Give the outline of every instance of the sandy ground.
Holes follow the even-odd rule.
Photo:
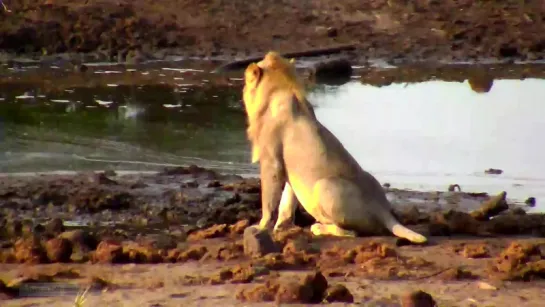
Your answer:
[[[186,168],[166,169],[160,173],[143,175],[134,174],[118,175],[113,172],[19,177],[0,177],[0,270],[2,306],[70,306],[78,289],[92,286],[88,299],[88,306],[211,306],[215,304],[258,306],[267,302],[352,302],[372,306],[398,306],[410,291],[422,290],[430,293],[440,306],[506,306],[510,304],[539,307],[545,295],[542,290],[545,273],[545,215],[526,213],[527,204],[513,203],[505,194],[467,193],[446,186],[445,191],[429,192],[410,191],[384,187],[399,219],[409,227],[430,237],[429,245],[416,246],[390,236],[357,238],[319,238],[309,235],[308,228],[314,221],[303,211],[298,210],[295,223],[299,226],[276,233],[272,245],[259,241],[265,252],[251,256],[251,243],[244,243],[244,229],[260,218],[260,180],[221,174],[194,166]],[[53,289],[71,284],[72,293],[62,296]],[[27,297],[32,288],[35,293],[55,293],[55,297]]]
[[[135,61],[141,59],[162,58],[166,55],[237,57],[260,54],[270,49],[285,52],[353,43],[357,48],[351,55],[358,60],[377,57],[391,59],[462,60],[484,58],[510,58],[534,60],[543,58],[545,45],[541,34],[545,31],[545,5],[539,0],[478,1],[466,0],[435,1],[376,0],[369,1],[347,0],[333,2],[324,0],[312,1],[289,0],[280,2],[262,1],[248,1],[126,0],[96,0],[3,0],[11,12],[0,11],[0,49],[10,53],[45,56],[69,52],[92,54],[95,60]]]

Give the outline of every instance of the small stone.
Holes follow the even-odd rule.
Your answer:
[[[433,307],[437,306],[436,302],[434,300],[431,295],[421,290],[405,294],[401,299],[401,303],[402,307]]]
[[[252,226],[245,229],[243,236],[243,240],[244,254],[251,256],[263,256],[270,253],[274,253],[280,251],[278,247],[275,243],[270,235],[267,230],[259,230]]]

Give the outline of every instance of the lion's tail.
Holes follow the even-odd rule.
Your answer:
[[[404,226],[388,211],[384,210],[384,211],[381,217],[387,229],[391,231],[395,236],[406,239],[414,243],[423,243],[427,242],[427,238],[424,236]]]

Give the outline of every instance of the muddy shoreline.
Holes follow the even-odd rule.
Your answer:
[[[277,4],[266,1],[248,3],[243,1],[132,1],[76,1],[60,0],[48,1],[26,0],[22,1],[4,1],[10,12],[0,9],[0,50],[4,52],[4,60],[12,59],[15,54],[47,60],[54,60],[57,54],[73,53],[69,60],[85,57],[95,61],[137,62],[150,59],[162,59],[168,56],[235,58],[259,55],[270,49],[288,52],[353,43],[357,49],[346,54],[356,62],[363,62],[367,59],[449,61],[490,59],[525,60],[543,60],[545,45],[541,34],[545,29],[545,7],[540,0],[520,1],[427,1],[378,0],[368,1],[344,0],[339,2],[321,1],[287,1]]]
[[[307,228],[313,221],[304,211],[298,210],[294,227],[274,235],[274,248],[259,254],[249,254],[244,230],[260,218],[260,179],[219,173],[193,165],[186,167],[168,168],[158,173],[140,174],[117,174],[112,171],[80,173],[76,175],[0,176],[0,264],[4,286],[0,286],[0,296],[10,304],[30,302],[45,306],[67,302],[67,296],[27,297],[25,293],[32,285],[50,287],[61,284],[70,287],[71,302],[79,287],[93,286],[91,299],[98,303],[120,304],[132,301],[146,307],[156,301],[159,306],[174,306],[178,303],[201,306],[220,301],[235,305],[238,300],[254,306],[270,301],[304,303],[314,302],[314,295],[306,296],[305,291],[290,293],[287,288],[311,289],[320,295],[319,301],[350,302],[395,306],[405,299],[409,290],[425,289],[446,306],[455,306],[468,295],[477,302],[497,304],[502,301],[525,302],[529,307],[543,299],[539,288],[545,273],[545,214],[526,213],[527,206],[511,202],[504,194],[466,193],[447,186],[444,191],[428,192],[401,190],[385,185],[386,192],[396,208],[395,213],[404,224],[431,237],[428,245],[416,246],[390,236],[349,239],[312,237]],[[135,289],[147,289],[153,293],[143,304],[135,294]],[[525,283],[525,295],[513,295]],[[330,286],[327,291],[320,288],[324,278]]]

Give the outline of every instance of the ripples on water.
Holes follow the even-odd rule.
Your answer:
[[[256,167],[249,164],[249,149],[245,136],[245,119],[240,99],[241,87],[240,75],[220,76],[208,73],[213,68],[184,63],[167,66],[163,62],[135,67],[113,66],[93,66],[85,73],[72,73],[60,67],[44,68],[29,66],[10,70],[5,66],[0,69],[0,167],[2,172],[18,172],[91,169],[154,170],[164,167],[193,163],[231,172],[256,174]],[[506,190],[510,196],[522,199],[528,196],[544,197],[545,173],[544,147],[540,141],[540,133],[545,127],[541,100],[545,93],[544,80],[532,76],[531,65],[526,70],[514,65],[493,69],[468,70],[466,65],[451,69],[447,78],[434,70],[398,70],[394,67],[371,69],[356,69],[353,81],[340,86],[315,85],[310,94],[320,121],[334,132],[361,164],[383,181],[387,181],[398,187],[444,190],[447,185],[458,182],[464,190],[495,192]],[[501,168],[505,173],[496,176],[484,175],[484,169]],[[477,71],[478,78],[470,77]]]

